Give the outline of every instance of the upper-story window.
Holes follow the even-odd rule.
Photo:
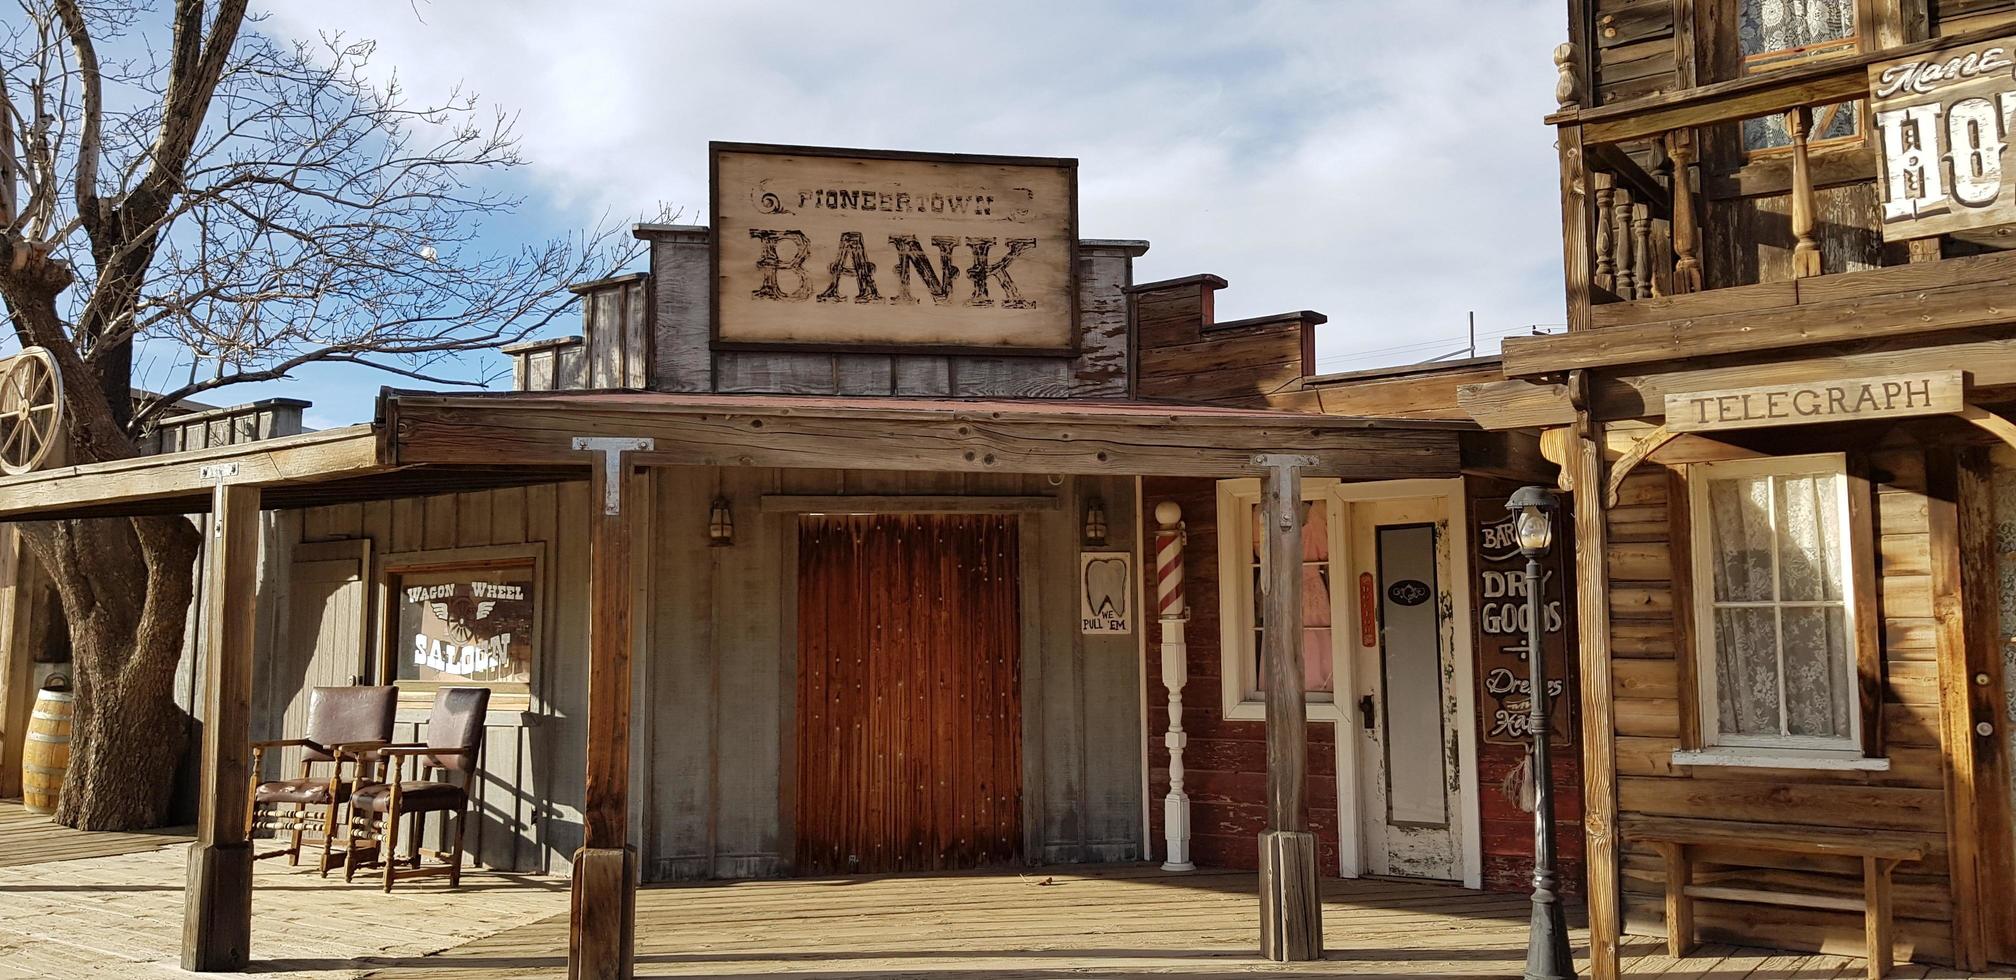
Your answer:
[[[1736,0],[1742,74],[1768,72],[1812,61],[1852,55],[1861,49],[1856,9],[1858,0]],[[1856,139],[1860,134],[1859,103],[1849,102],[1815,109],[1808,144]],[[1756,153],[1790,146],[1790,137],[1783,117],[1775,114],[1743,122],[1743,146],[1746,152]]]

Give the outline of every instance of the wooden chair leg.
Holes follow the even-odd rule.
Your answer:
[[[382,828],[380,857],[383,863],[383,890],[388,893],[392,890],[395,872],[398,862],[396,845],[401,815],[395,805],[390,808]]]
[[[327,806],[322,825],[322,843],[320,860],[318,870],[320,876],[326,878],[330,869],[333,843],[337,828],[337,804],[333,802]]]
[[[421,811],[412,815],[413,822],[410,833],[409,848],[409,863],[412,868],[417,869],[422,866],[422,857],[424,852],[427,811]]]
[[[298,867],[303,840],[303,825],[308,809],[305,805],[297,805],[293,810],[291,823],[293,828],[290,834],[290,845],[288,851],[290,867]]]
[[[1691,862],[1686,846],[1674,843],[1660,843],[1656,845],[1664,861],[1666,882],[1665,905],[1668,955],[1676,959],[1683,957],[1692,949],[1694,942],[1693,900],[1685,891],[1691,883]]]
[[[460,875],[464,851],[464,834],[470,813],[466,803],[455,818],[455,828],[451,847],[449,880],[451,888],[459,887]]]
[[[1883,980],[1893,965],[1891,873],[1895,862],[1874,857],[1863,857],[1865,900],[1865,928],[1868,963],[1869,980]]]
[[[354,808],[349,812],[345,862],[345,883],[353,881],[356,870],[363,865],[360,859],[360,844],[370,844],[374,854],[379,846],[377,840],[376,815],[366,812],[361,817]]]

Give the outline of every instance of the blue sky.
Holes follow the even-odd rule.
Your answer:
[[[567,5],[510,0],[368,0],[340,5],[267,2],[266,31],[301,38],[332,30],[379,41],[378,62],[419,98],[463,85],[516,114],[529,166],[509,179],[527,201],[521,213],[488,229],[498,248],[611,220],[626,224],[670,204],[697,222],[706,200],[706,141],[714,139],[1079,157],[1082,233],[1089,238],[1148,238],[1154,246],[1136,265],[1141,281],[1211,271],[1231,281],[1217,304],[1222,319],[1310,308],[1330,315],[1317,343],[1324,372],[1407,363],[1463,349],[1469,310],[1487,352],[1500,336],[1562,321],[1556,159],[1542,116],[1553,108],[1551,50],[1566,34],[1559,0],[1025,2],[932,5],[802,0]],[[376,387],[398,379],[352,368],[325,368],[286,382],[216,392],[221,403],[282,394],[314,400],[311,425],[365,419]]]

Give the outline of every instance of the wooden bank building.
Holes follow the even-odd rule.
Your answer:
[[[199,515],[209,543],[186,689],[203,733],[185,965],[228,970],[246,966],[248,740],[297,737],[318,688],[398,685],[397,740],[425,739],[430,706],[444,689],[488,690],[464,850],[474,866],[572,877],[574,976],[629,975],[634,887],[653,882],[1138,862],[1176,879],[1193,867],[1267,869],[1261,946],[1276,959],[1315,955],[1318,877],[1392,876],[1474,889],[1523,889],[1529,860],[1525,595],[1503,501],[1521,484],[1555,482],[1536,431],[1485,431],[1456,404],[1459,386],[1504,381],[1494,358],[1348,376],[1314,371],[1316,312],[1219,320],[1216,275],[1135,282],[1146,242],[1079,237],[1076,161],[714,144],[709,226],[639,225],[649,270],[581,285],[582,334],[515,345],[516,391],[488,393],[383,392],[367,425],[257,439],[168,440],[154,456],[0,478],[0,519],[174,512]],[[1566,862],[1579,881],[1578,730],[1568,547],[1546,574],[1544,646],[1560,693],[1553,717]],[[274,750],[256,775],[277,779],[299,756]],[[10,608],[40,616],[25,576]]]
[[[1569,331],[1504,342],[1502,380],[1465,389],[1463,403],[1487,430],[1537,429],[1575,499],[1588,901],[1593,975],[1618,976],[1621,935],[1664,936],[1674,957],[1705,941],[1867,955],[1872,978],[1901,959],[1973,970],[2016,961],[2016,850],[2010,760],[2016,734],[2016,428],[2009,420],[2016,382],[2016,256],[2008,255],[2016,196],[2008,149],[2016,117],[2016,3],[1946,0],[1579,0],[1571,2],[1556,113]]]

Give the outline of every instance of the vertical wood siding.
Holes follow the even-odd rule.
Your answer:
[[[1019,527],[1009,515],[807,515],[798,529],[797,861],[800,873],[885,872],[966,868],[1014,861],[1021,851]]]
[[[1113,531],[1109,550],[1130,550],[1135,522],[1131,479],[1050,481],[1041,476],[677,467],[646,471],[651,548],[641,550],[649,596],[640,632],[635,833],[651,880],[787,874],[794,861],[796,710],[795,517],[761,512],[765,493],[1058,495],[1059,509],[1021,517],[1021,737],[1024,857],[1039,862],[1126,860],[1141,855],[1139,666],[1135,636],[1081,636],[1072,591],[1084,497],[1102,495]],[[276,515],[272,555],[285,556],[296,542],[369,538],[374,554],[544,541],[546,614],[532,712],[495,714],[487,738],[479,822],[471,826],[472,851],[487,867],[565,873],[580,841],[584,764],[587,490],[576,483],[325,507]],[[283,635],[287,560],[282,557],[262,594],[262,650]],[[719,493],[730,500],[738,529],[733,547],[708,547],[705,532],[708,504]],[[269,709],[260,731],[277,731],[282,721]],[[411,719],[396,734],[403,739],[418,734]],[[281,677],[262,662],[262,678]]]

